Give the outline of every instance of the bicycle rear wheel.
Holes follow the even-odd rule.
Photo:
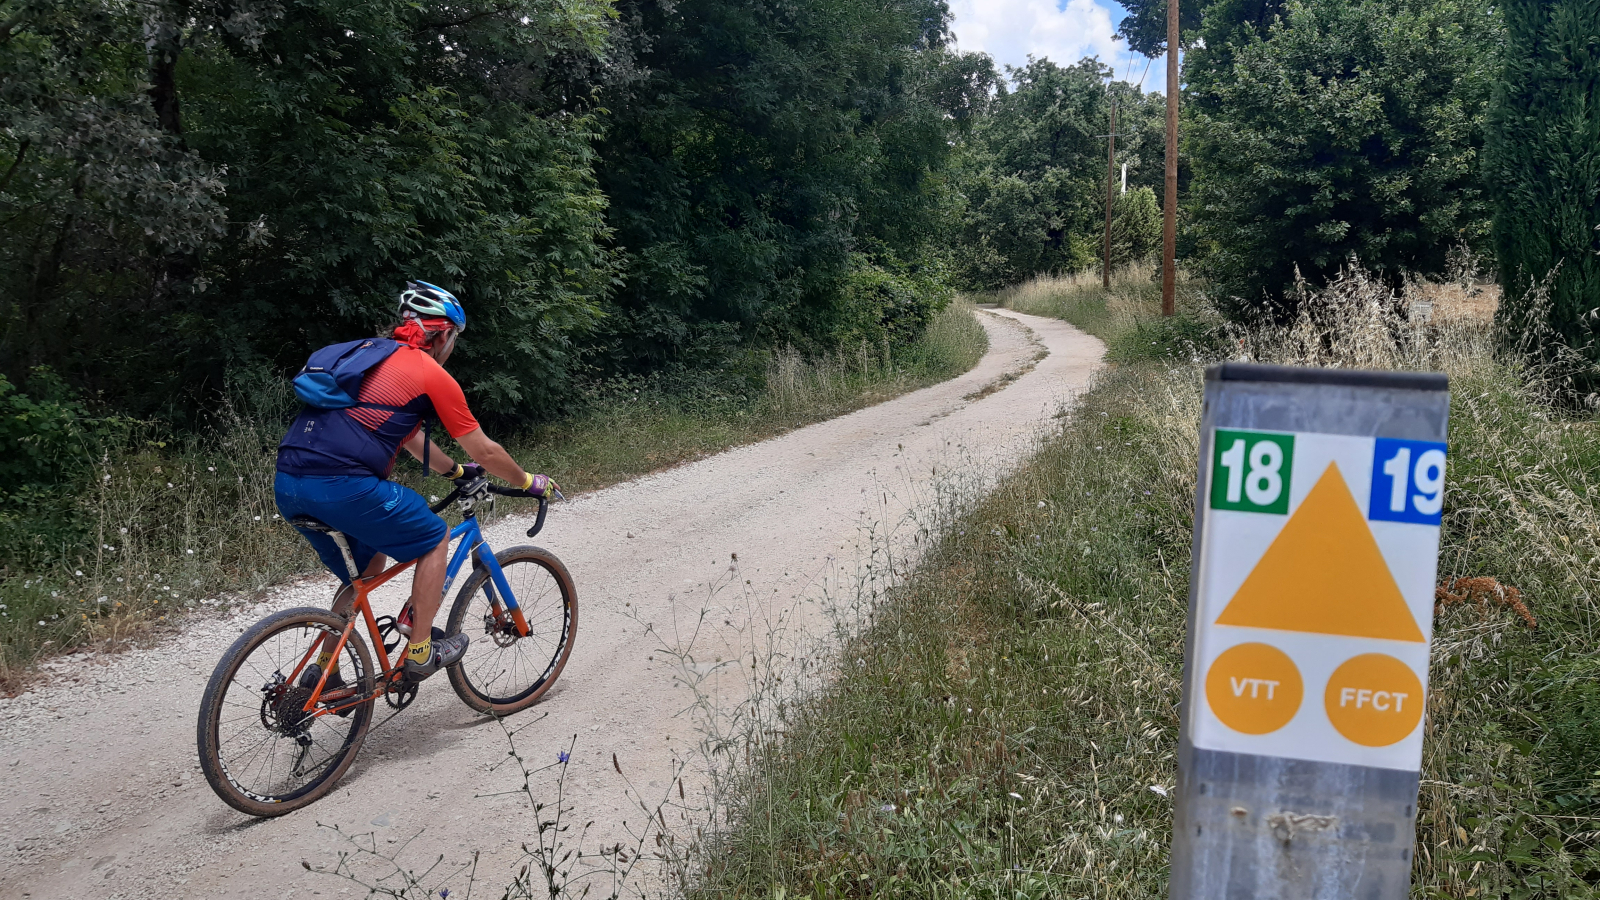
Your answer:
[[[307,805],[329,792],[354,759],[370,727],[374,694],[374,677],[370,653],[360,634],[353,632],[336,664],[347,696],[318,704],[324,709],[341,709],[316,716],[302,709],[314,688],[289,681],[312,644],[328,634],[335,639],[344,631],[345,620],[319,608],[296,608],[273,614],[250,628],[236,640],[219,662],[205,690],[200,707],[197,735],[201,767],[211,787],[225,803],[250,815],[273,818]]]
[[[519,711],[538,701],[555,682],[571,653],[577,618],[576,590],[572,578],[558,558],[543,548],[519,545],[495,555],[528,625],[529,634],[520,637],[487,570],[477,566],[460,590],[448,617],[448,633],[466,633],[472,640],[462,661],[448,670],[452,687],[468,706],[482,713],[505,715]]]

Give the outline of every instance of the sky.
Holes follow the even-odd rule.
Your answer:
[[[1111,0],[950,0],[954,30],[960,50],[985,52],[995,59],[997,67],[1025,65],[1029,53],[1063,65],[1072,65],[1085,56],[1097,55],[1101,62],[1116,69],[1116,79],[1140,82],[1146,90],[1164,88],[1165,58],[1153,60],[1129,52],[1125,42],[1111,39],[1126,11]]]

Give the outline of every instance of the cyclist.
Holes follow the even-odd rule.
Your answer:
[[[467,322],[463,307],[452,293],[425,282],[409,282],[399,298],[399,322],[390,335],[400,346],[363,376],[356,406],[344,409],[303,408],[279,447],[275,491],[277,505],[285,521],[306,514],[345,534],[363,578],[382,572],[389,556],[398,561],[417,560],[410,598],[410,639],[403,670],[411,680],[420,680],[460,661],[470,641],[464,633],[432,640],[432,622],[441,604],[449,535],[446,523],[412,490],[388,480],[400,447],[451,479],[480,476],[485,470],[539,498],[556,485],[550,478],[525,472],[500,445],[486,436],[468,408],[461,387],[443,368]],[[333,604],[333,613],[348,616],[354,596],[341,552],[329,535],[300,529],[327,567],[344,583]],[[420,431],[426,419],[437,419],[477,464],[459,465]],[[327,638],[315,663],[304,671],[300,684],[313,687],[332,660],[333,638]],[[328,687],[344,683],[336,666],[329,676]]]

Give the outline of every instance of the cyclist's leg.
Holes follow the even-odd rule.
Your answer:
[[[337,485],[338,502],[325,505],[318,518],[344,533],[352,541],[352,549],[359,545],[368,555],[357,557],[357,564],[365,566],[378,554],[400,561],[416,560],[420,564],[413,577],[412,639],[406,656],[419,661],[432,658],[431,624],[440,606],[450,530],[416,492],[392,482],[371,478],[362,480],[350,479],[349,485]],[[454,642],[442,648],[444,664],[451,664],[461,655]]]
[[[447,531],[445,537],[432,549],[418,560],[413,579],[410,601],[413,609],[413,643],[420,636],[430,635],[433,620],[442,604],[443,585],[447,567],[449,536]]]
[[[378,482],[375,478],[362,479],[317,477],[300,477],[279,473],[275,477],[275,499],[281,515],[287,521],[298,515],[309,515],[346,534],[355,564],[363,575],[369,574],[378,551],[360,540],[360,536],[350,531],[343,512],[364,493],[371,489],[361,481]],[[345,585],[349,585],[350,573],[342,553],[332,538],[323,533],[297,529],[313,548],[326,567]]]
[[[304,478],[278,473],[275,479],[275,499],[281,514],[286,521],[297,515],[309,515],[342,531],[344,523],[333,521],[330,515],[371,488],[348,479]],[[336,542],[328,534],[297,529],[313,548],[324,564],[342,582],[332,605],[332,612],[343,617],[350,615],[356,593],[350,583],[349,568]],[[370,577],[382,571],[387,563],[385,556],[347,532],[347,544],[362,577]],[[336,645],[335,637],[325,636],[316,662],[325,667]]]
[[[332,606],[332,612],[337,615],[349,617],[356,595],[353,585],[346,583],[341,585]],[[375,553],[370,561],[361,572],[362,578],[369,578],[381,573],[388,566],[388,559],[384,554]]]

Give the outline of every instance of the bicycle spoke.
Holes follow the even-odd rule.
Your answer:
[[[513,558],[502,565],[506,582],[517,601],[528,629],[527,635],[514,636],[502,631],[504,618],[494,615],[496,606],[503,610],[506,605],[493,581],[485,579],[469,598],[459,625],[473,639],[459,670],[476,695],[491,703],[509,703],[529,694],[545,682],[560,661],[568,634],[569,612],[559,579],[538,560]]]
[[[241,660],[218,700],[218,706],[233,713],[215,722],[217,760],[229,780],[250,795],[270,798],[291,796],[319,779],[329,766],[341,760],[366,710],[357,703],[346,716],[312,715],[303,708],[313,689],[289,683],[289,677],[325,636],[338,634],[326,625],[304,624],[268,635]],[[348,684],[358,685],[363,677],[359,657],[347,646],[336,666]]]

